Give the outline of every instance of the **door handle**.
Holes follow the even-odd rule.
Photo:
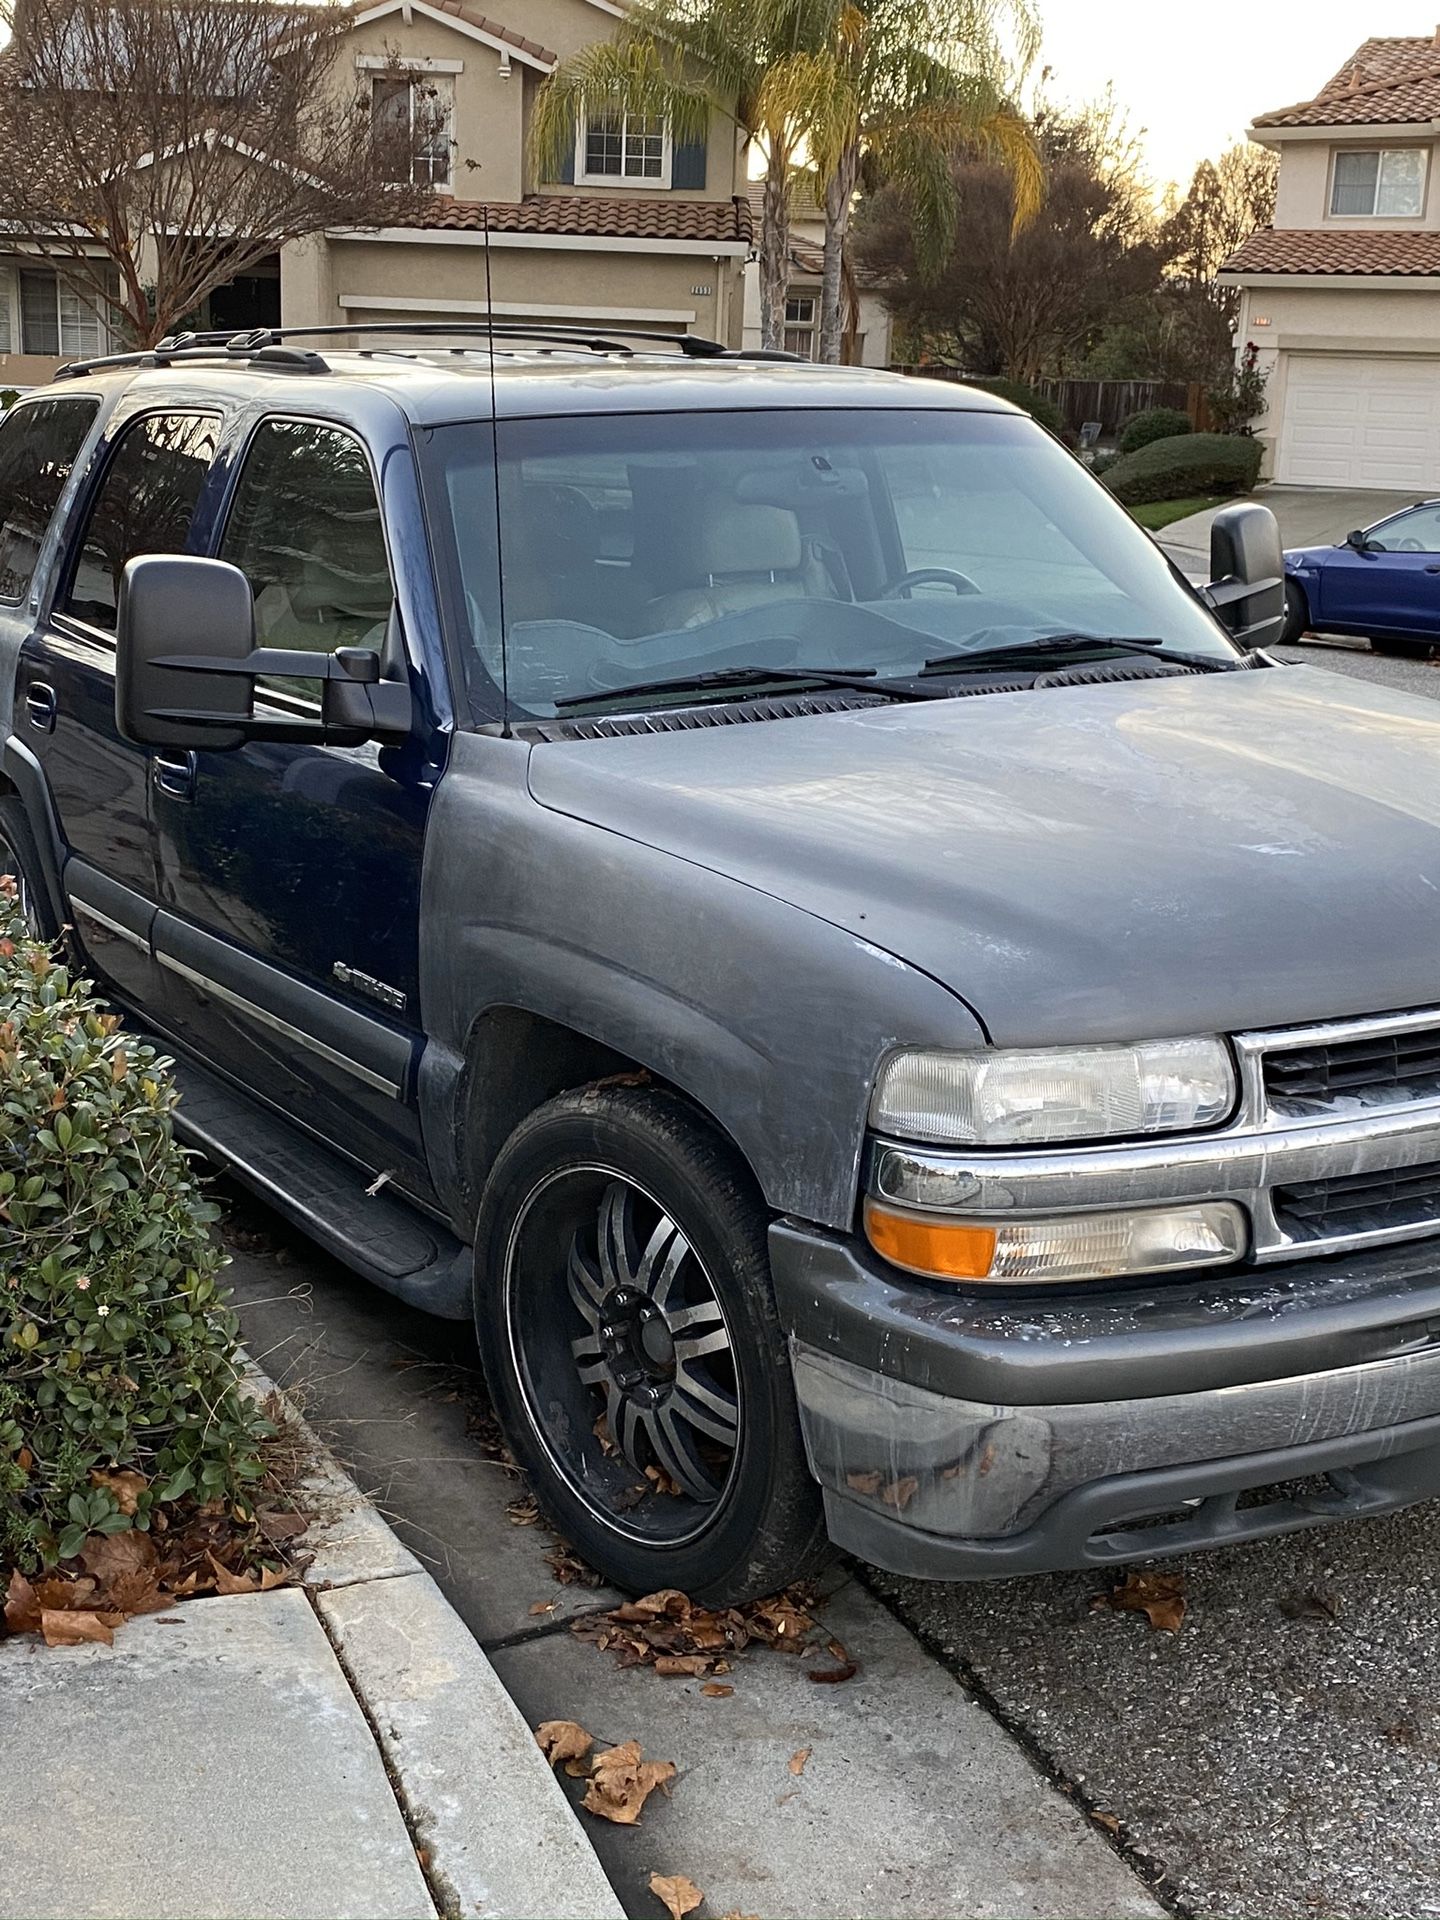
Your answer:
[[[56,721],[58,709],[57,696],[52,686],[42,682],[34,682],[28,687],[25,698],[27,715],[31,725],[46,733],[53,731]]]
[[[151,759],[151,782],[156,791],[178,800],[189,802],[194,800],[197,765],[195,753],[187,751],[173,754],[157,753]]]
[[[1435,574],[1440,573],[1440,564],[1429,564],[1423,570],[1430,574]]]

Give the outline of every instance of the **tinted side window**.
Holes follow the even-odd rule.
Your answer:
[[[99,408],[96,399],[45,400],[15,409],[0,422],[0,601],[20,603],[29,589],[44,537],[76,458]]]
[[[257,646],[330,653],[340,647],[382,648],[394,598],[378,500],[364,448],[348,433],[313,422],[271,419],[257,429],[242,469],[219,555],[245,572],[255,598]],[[281,683],[291,692],[306,691],[308,683]]]
[[[120,577],[128,560],[141,555],[185,552],[194,508],[215,453],[219,422],[215,415],[146,415],[125,430],[111,459],[90,515],[66,606],[68,613],[108,632],[114,631]]]

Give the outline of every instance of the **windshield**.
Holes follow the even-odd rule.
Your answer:
[[[500,422],[499,450],[506,658],[502,665],[500,584],[495,533],[495,456],[486,422],[439,427],[425,436],[426,494],[480,715],[498,715],[502,678],[514,712],[618,710],[630,686],[637,706],[677,705],[687,695],[652,682],[772,667],[911,676],[938,660],[944,673],[968,670],[947,659],[1083,633],[1232,662],[1236,651],[1129,516],[1075,460],[1025,417],[958,411],[843,409],[564,417]],[[707,698],[743,696],[708,687]]]

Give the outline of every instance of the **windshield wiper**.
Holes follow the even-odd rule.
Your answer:
[[[1101,648],[1150,657],[1167,662],[1208,670],[1229,670],[1241,663],[1216,656],[1205,656],[1168,648],[1159,637],[1109,636],[1077,632],[1062,632],[1000,643],[993,646],[952,652],[928,659],[920,670],[921,675],[940,674],[986,665],[1017,655],[1060,653]]]
[[[730,667],[652,679],[625,686],[565,696],[555,702],[557,711],[594,703],[638,698],[654,694],[745,687],[777,682],[803,683],[817,688],[834,687],[873,691],[897,698],[920,699],[943,697],[938,690],[918,687],[907,681],[882,679],[875,668],[734,665]]]

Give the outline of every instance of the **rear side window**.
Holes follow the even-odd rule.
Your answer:
[[[19,604],[29,590],[44,538],[76,459],[98,411],[98,400],[78,398],[45,400],[19,407],[0,420],[0,602]]]
[[[114,633],[120,579],[128,560],[141,555],[183,553],[187,548],[191,519],[216,449],[219,421],[215,415],[159,414],[142,417],[123,431],[89,515],[65,611],[107,632]]]

